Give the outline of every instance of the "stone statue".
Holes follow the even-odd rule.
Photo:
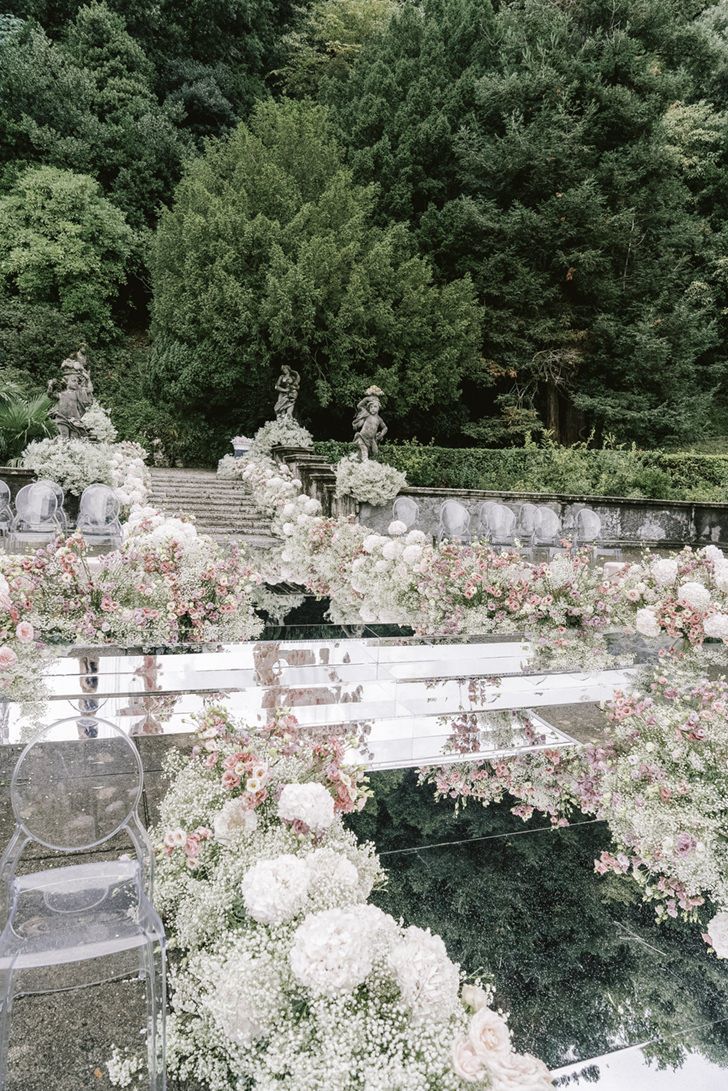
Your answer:
[[[359,459],[362,463],[370,458],[376,459],[378,452],[378,442],[387,434],[387,428],[379,414],[381,406],[380,398],[383,394],[382,390],[374,385],[367,389],[364,397],[359,401],[353,421],[353,426],[355,434],[353,441],[358,450]]]
[[[288,365],[283,364],[281,373],[275,385],[275,390],[279,393],[274,409],[276,419],[293,418],[293,412],[299,391],[301,379],[299,373]]]
[[[64,438],[89,438],[89,433],[80,419],[93,403],[93,389],[85,352],[86,346],[82,345],[77,352],[63,361],[61,365],[65,386],[59,389],[59,380],[50,380],[47,389],[50,396],[56,398],[56,405],[48,414],[58,428],[59,434]]]

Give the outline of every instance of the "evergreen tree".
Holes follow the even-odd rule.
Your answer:
[[[221,425],[221,437],[234,428],[253,429],[270,413],[273,381],[282,362],[290,363],[303,374],[300,412],[328,433],[348,434],[351,409],[370,382],[381,386],[387,396],[387,417],[390,424],[428,437],[451,425],[458,412],[461,375],[478,364],[479,313],[467,278],[435,288],[428,263],[416,254],[411,235],[404,226],[378,228],[371,222],[375,190],[353,183],[322,107],[286,101],[256,106],[249,126],[241,125],[228,140],[210,146],[204,156],[192,164],[177,191],[174,207],[162,215],[153,253],[155,359],[154,380],[176,406]]]
[[[705,421],[709,404],[725,373],[716,313],[724,304],[724,199],[712,223],[706,218],[694,179],[710,171],[726,118],[702,97],[696,74],[715,51],[695,15],[705,4],[689,8],[678,0],[514,0],[493,12],[471,0],[430,0],[423,10],[409,4],[380,39],[364,49],[349,86],[337,93],[342,130],[349,133],[357,178],[383,178],[383,211],[412,220],[422,247],[444,279],[470,273],[485,310],[483,353],[505,418],[494,424],[493,407],[479,391],[481,417],[466,430],[485,441],[532,429],[539,419],[561,437],[579,423],[567,406],[577,407],[603,430],[648,444],[690,438]],[[697,110],[704,139],[690,134]]]

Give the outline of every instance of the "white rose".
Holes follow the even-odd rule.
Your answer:
[[[660,635],[660,626],[655,612],[652,608],[646,607],[637,611],[635,622],[636,631],[646,637],[656,637]]]
[[[486,1069],[482,1059],[475,1051],[468,1038],[460,1038],[454,1042],[452,1053],[452,1066],[456,1075],[468,1083],[481,1083],[486,1073]]]
[[[302,784],[286,784],[282,791],[278,803],[278,815],[282,820],[291,822],[300,821],[312,830],[322,830],[328,828],[333,823],[335,815],[333,797],[321,783],[311,782]]]
[[[489,1005],[490,1001],[489,995],[482,987],[473,985],[464,985],[461,991],[461,996],[463,1003],[475,1012]]]
[[[398,537],[407,533],[407,525],[403,522],[399,520],[393,520],[388,527],[388,534],[393,537]]]
[[[251,833],[257,828],[258,820],[256,814],[252,811],[243,809],[239,799],[233,799],[226,802],[222,809],[216,816],[213,823],[213,828],[215,840],[222,844],[229,845],[233,844],[237,838],[241,838]]]
[[[687,581],[678,587],[677,599],[681,604],[697,610],[702,610],[707,608],[710,604],[711,598],[709,590],[702,584],[696,581]]]
[[[710,944],[715,949],[717,957],[721,959],[728,959],[728,911],[721,911],[716,914],[707,925],[707,933],[710,938]]]
[[[653,562],[650,569],[654,581],[661,587],[665,587],[673,584],[677,578],[678,574],[678,565],[676,561],[671,559],[660,559]]]
[[[475,1013],[472,1017],[468,1033],[468,1037],[476,1053],[489,1064],[495,1057],[506,1056],[511,1052],[511,1041],[509,1029],[503,1017],[490,1008],[484,1007]]]
[[[308,893],[309,871],[303,860],[291,854],[283,854],[275,858],[260,860],[246,872],[241,885],[244,904],[250,916],[259,923],[270,924],[279,924],[291,919],[304,908]]]
[[[720,613],[716,613],[704,619],[703,624],[704,633],[708,637],[719,639],[724,641],[728,641],[728,615]]]
[[[510,1053],[494,1057],[488,1063],[493,1082],[493,1091],[545,1091],[553,1085],[547,1066],[539,1059],[527,1054]]]

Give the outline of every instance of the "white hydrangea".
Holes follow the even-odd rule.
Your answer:
[[[717,589],[724,592],[728,592],[728,561],[723,561],[723,562],[714,566],[714,582]]]
[[[661,628],[655,610],[650,607],[645,607],[637,611],[635,619],[635,627],[638,633],[651,638],[660,636]]]
[[[222,1032],[238,1046],[245,1047],[272,1031],[283,1005],[283,995],[280,978],[273,959],[264,952],[251,958],[246,951],[229,958],[222,966],[211,982],[212,987],[209,999],[209,1010]]]
[[[414,529],[408,532],[405,540],[408,545],[424,545],[427,541],[427,536],[422,530]]]
[[[241,885],[244,904],[251,917],[260,923],[269,924],[279,924],[291,919],[303,909],[307,897],[310,874],[304,860],[291,854],[283,854],[272,859],[261,859],[246,872]]]
[[[718,547],[713,544],[710,544],[700,549],[699,553],[707,559],[711,564],[723,564],[726,560],[724,553]]]
[[[394,540],[389,540],[382,548],[382,555],[385,560],[396,560],[401,556],[404,547],[402,546],[401,542]]]
[[[354,457],[341,459],[336,468],[336,493],[337,497],[350,496],[362,503],[368,503],[374,506],[380,506],[391,502],[406,485],[406,476],[395,468],[371,459],[361,462]]]
[[[458,1007],[460,979],[458,967],[449,959],[444,943],[440,937],[413,925],[406,929],[401,940],[389,951],[388,964],[395,978],[403,999],[413,1012],[413,1016],[418,1022],[441,1017],[454,1011]]]
[[[711,599],[710,591],[701,583],[696,581],[688,581],[681,584],[678,589],[677,596],[678,602],[695,610],[704,610],[710,605]]]
[[[81,422],[87,430],[93,440],[104,443],[114,443],[118,436],[117,430],[113,424],[108,413],[98,401],[94,400],[81,418]]]
[[[422,545],[417,544],[411,544],[404,547],[401,558],[406,564],[412,565],[416,564],[422,559],[423,553]]]
[[[224,845],[233,845],[238,838],[244,837],[255,831],[259,822],[254,811],[243,809],[240,799],[231,799],[226,802],[221,810],[215,817],[213,824],[213,829],[215,840]]]
[[[133,540],[142,545],[155,547],[168,545],[173,542],[186,550],[197,543],[198,533],[194,523],[175,517],[165,515],[153,507],[136,507],[132,511],[124,528],[125,540]]]
[[[289,958],[293,974],[302,985],[317,994],[332,996],[340,992],[351,992],[366,980],[373,968],[375,960],[391,941],[397,930],[395,922],[376,907],[363,904],[344,908],[336,908],[312,914],[305,919],[295,932]]]
[[[706,636],[728,642],[728,614],[716,613],[704,619],[703,624],[703,629]]]
[[[664,558],[656,560],[651,564],[650,569],[652,577],[657,585],[661,587],[666,587],[674,584],[678,576],[678,564],[676,560]]]
[[[407,532],[407,526],[402,520],[393,520],[388,527],[388,534],[393,537],[399,537],[405,535]]]
[[[380,535],[373,532],[365,537],[362,543],[362,547],[365,552],[369,554],[374,552],[386,543],[387,539]]]
[[[334,801],[330,793],[322,784],[315,782],[298,784],[288,784],[283,787],[278,803],[278,816],[285,821],[302,823],[311,830],[325,830],[332,824],[335,816]]]

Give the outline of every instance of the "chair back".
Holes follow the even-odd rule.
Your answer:
[[[14,529],[35,528],[50,528],[57,527],[58,498],[56,492],[57,487],[53,483],[38,481],[25,486],[20,489],[15,499],[16,516]]]
[[[96,528],[100,530],[114,526],[118,521],[120,503],[113,489],[107,485],[98,483],[89,486],[84,490],[80,498],[79,513],[77,524],[79,530],[92,530]]]
[[[95,737],[78,737],[78,717],[67,717],[43,728],[23,750],[13,772],[10,789],[11,804],[18,828],[26,838],[54,851],[70,853],[91,851],[109,840],[126,827],[134,826],[129,836],[134,844],[139,840],[141,828],[138,812],[143,782],[143,768],[137,749],[123,731],[111,722],[94,717]]]
[[[576,515],[576,541],[579,543],[593,543],[597,541],[601,534],[602,522],[598,514],[589,508],[581,508]]]
[[[9,485],[4,480],[0,479],[0,513],[10,509],[11,505],[11,493]]]
[[[520,505],[517,521],[517,528],[518,534],[527,539],[531,539],[536,531],[538,522],[538,507],[530,502],[525,502]]]
[[[57,499],[58,506],[56,513],[56,517],[61,527],[65,530],[67,527],[67,521],[66,514],[63,507],[65,498],[64,490],[58,483],[49,479],[41,479],[36,483],[47,485],[52,489]]]
[[[553,543],[557,541],[561,534],[561,522],[558,514],[546,505],[539,505],[537,509],[537,521],[535,538],[536,542],[547,543]]]
[[[452,541],[462,541],[469,538],[471,516],[466,507],[457,500],[447,500],[440,506],[439,521],[439,539],[446,538]]]
[[[399,496],[394,500],[392,511],[394,520],[402,521],[409,530],[416,525],[419,515],[419,506],[413,499],[407,496]]]

